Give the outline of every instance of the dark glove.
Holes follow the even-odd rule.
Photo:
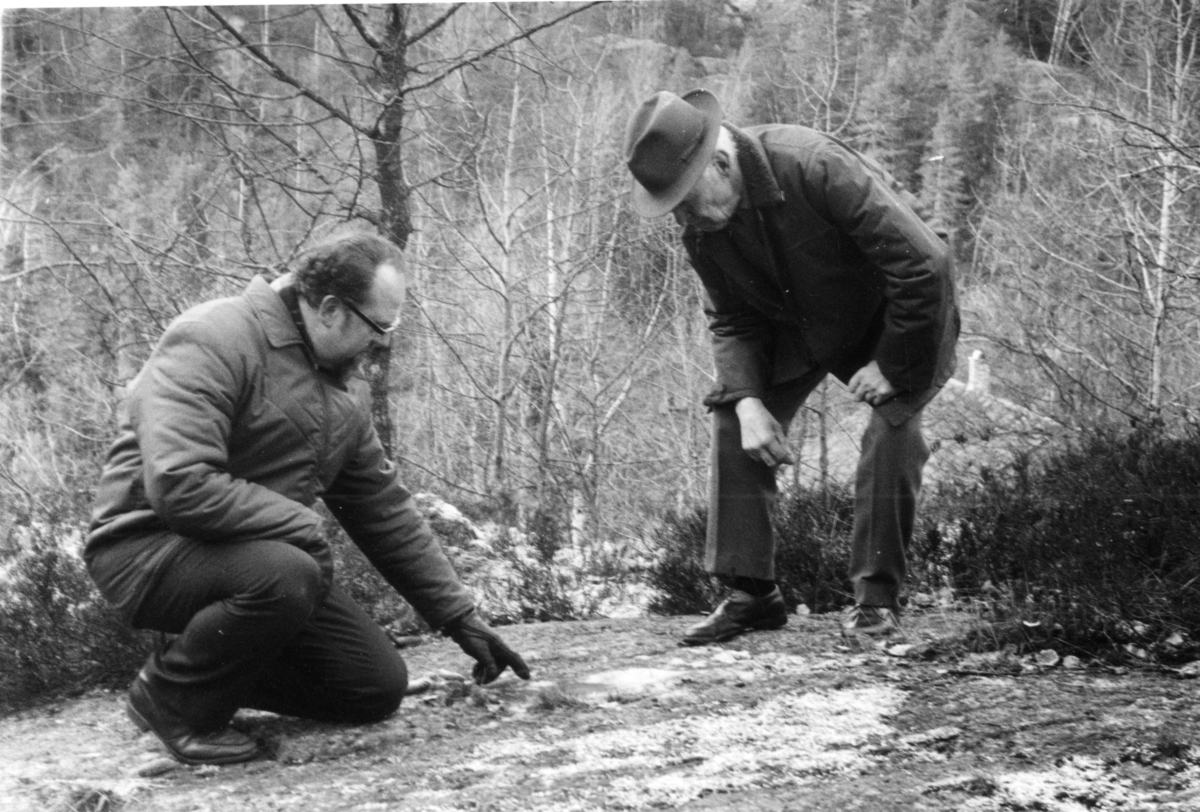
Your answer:
[[[444,627],[444,632],[454,640],[464,652],[477,661],[472,672],[476,684],[487,684],[498,678],[506,667],[511,666],[517,676],[525,680],[530,679],[530,671],[520,655],[505,644],[503,640],[473,611],[463,617],[453,620]]]

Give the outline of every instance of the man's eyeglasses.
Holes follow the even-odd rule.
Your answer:
[[[352,302],[347,299],[342,299],[343,304],[353,313],[366,323],[375,333],[386,336],[391,335],[397,329],[398,323],[385,328],[364,313]]]

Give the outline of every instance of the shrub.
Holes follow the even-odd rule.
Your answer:
[[[1024,649],[1057,640],[1091,652],[1124,650],[1141,656],[1194,657],[1195,647],[1178,643],[1200,635],[1200,514],[1200,437],[1169,437],[1152,429],[1125,433],[1099,429],[1038,465],[1022,459],[1008,475],[987,474],[971,494],[959,495],[958,519],[927,535],[927,546],[942,549],[953,585],[958,593],[1004,595],[991,600],[994,618],[1001,623],[998,643],[1014,642]]]
[[[772,519],[776,537],[776,576],[789,608],[803,602],[813,611],[829,611],[850,601],[847,568],[853,501],[847,489],[838,485],[813,489],[801,488],[782,493],[774,506]],[[650,582],[661,593],[650,605],[651,611],[662,614],[690,614],[710,612],[722,591],[703,568],[707,510],[701,507],[685,513],[668,513],[653,537],[659,552],[658,562],[650,569]]]
[[[852,602],[853,595],[848,576],[848,568],[853,512],[853,497],[845,486],[829,485],[823,488],[799,489],[782,494],[774,507],[773,518],[777,541],[776,574],[786,602],[791,606],[804,602],[812,612],[832,611]]]
[[[15,549],[7,561],[0,612],[0,646],[5,661],[0,669],[0,711],[8,712],[48,696],[73,693],[95,686],[124,686],[138,669],[153,646],[152,634],[135,631],[102,599],[73,548],[77,540],[64,541],[63,536],[78,536],[78,530],[66,525],[26,521],[9,529],[8,547]]]
[[[534,621],[578,620],[596,616],[600,607],[617,592],[615,579],[593,575],[593,568],[569,547],[562,547],[547,561],[543,537],[523,533],[513,528],[485,525],[475,557],[476,565],[462,572],[463,581],[472,592],[483,614],[497,625]]]
[[[705,541],[707,510],[701,506],[689,511],[667,513],[653,535],[653,545],[658,552],[657,560],[648,570],[648,581],[659,593],[650,601],[649,610],[655,613],[669,615],[706,613],[712,610],[720,595],[720,590],[703,567],[703,554]]]
[[[618,602],[624,585],[613,560],[621,554],[605,555],[601,549],[585,556],[569,546],[565,525],[541,513],[532,517],[528,533],[490,519],[498,512],[467,505],[461,511],[433,494],[419,493],[414,499],[482,614],[493,624],[500,625],[530,621],[575,620],[594,616],[604,607]],[[350,594],[395,637],[430,631],[428,626],[384,580],[331,518],[327,523],[327,532],[334,538],[339,582],[347,584]],[[478,524],[467,516],[472,514],[488,519]]]

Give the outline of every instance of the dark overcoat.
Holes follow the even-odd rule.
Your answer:
[[[927,402],[953,374],[959,321],[949,246],[917,212],[916,202],[881,166],[829,135],[798,125],[765,125],[742,129],[726,124],[737,144],[738,162],[746,189],[744,204],[727,229],[709,233],[688,227],[683,234],[684,247],[707,292],[706,310],[713,339],[717,386],[705,401],[712,407],[750,396],[762,398],[772,384],[782,383],[817,367],[845,382],[871,359],[900,394],[876,409],[895,426],[903,422]]]

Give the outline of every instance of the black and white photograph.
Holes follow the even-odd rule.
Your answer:
[[[1200,810],[1200,6],[1195,0],[535,0],[288,5],[14,0],[0,8],[0,811],[13,812],[467,812],[1047,812]]]

